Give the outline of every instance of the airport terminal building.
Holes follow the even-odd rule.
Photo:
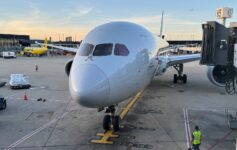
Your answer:
[[[28,40],[30,39],[30,36],[28,35],[22,35],[6,34],[0,34],[0,52],[3,51],[21,51],[22,49],[21,41]]]

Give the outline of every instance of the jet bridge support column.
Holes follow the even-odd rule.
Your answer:
[[[227,122],[230,129],[237,129],[237,112],[235,111],[231,111],[228,109],[224,110],[226,111],[227,118]]]

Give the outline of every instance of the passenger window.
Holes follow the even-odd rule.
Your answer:
[[[129,55],[129,51],[125,45],[123,44],[116,44],[115,46],[114,55],[121,56],[128,56]]]
[[[104,56],[111,55],[113,46],[113,44],[98,44],[98,46],[97,44],[93,53],[93,56]]]
[[[87,43],[85,43],[81,45],[79,49],[79,55],[82,56],[89,56],[89,54],[91,54],[93,50],[94,46],[94,45]]]

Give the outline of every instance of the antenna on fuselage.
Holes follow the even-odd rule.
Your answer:
[[[161,22],[160,31],[160,35],[159,36],[163,39],[164,39],[163,32],[163,21],[164,11],[162,11]]]

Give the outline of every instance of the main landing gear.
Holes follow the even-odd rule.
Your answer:
[[[119,124],[120,122],[120,118],[117,114],[116,116],[115,113],[116,109],[114,105],[109,106],[106,110],[105,113],[109,113],[109,114],[104,116],[103,122],[103,126],[104,130],[107,130],[105,131],[113,129],[114,131],[118,131],[120,128]]]
[[[174,73],[173,83],[177,83],[179,80],[183,82],[185,85],[187,82],[187,75],[185,74],[183,74],[183,64],[177,64],[179,65],[175,65],[174,68],[177,70],[178,74],[179,75],[175,74]]]

